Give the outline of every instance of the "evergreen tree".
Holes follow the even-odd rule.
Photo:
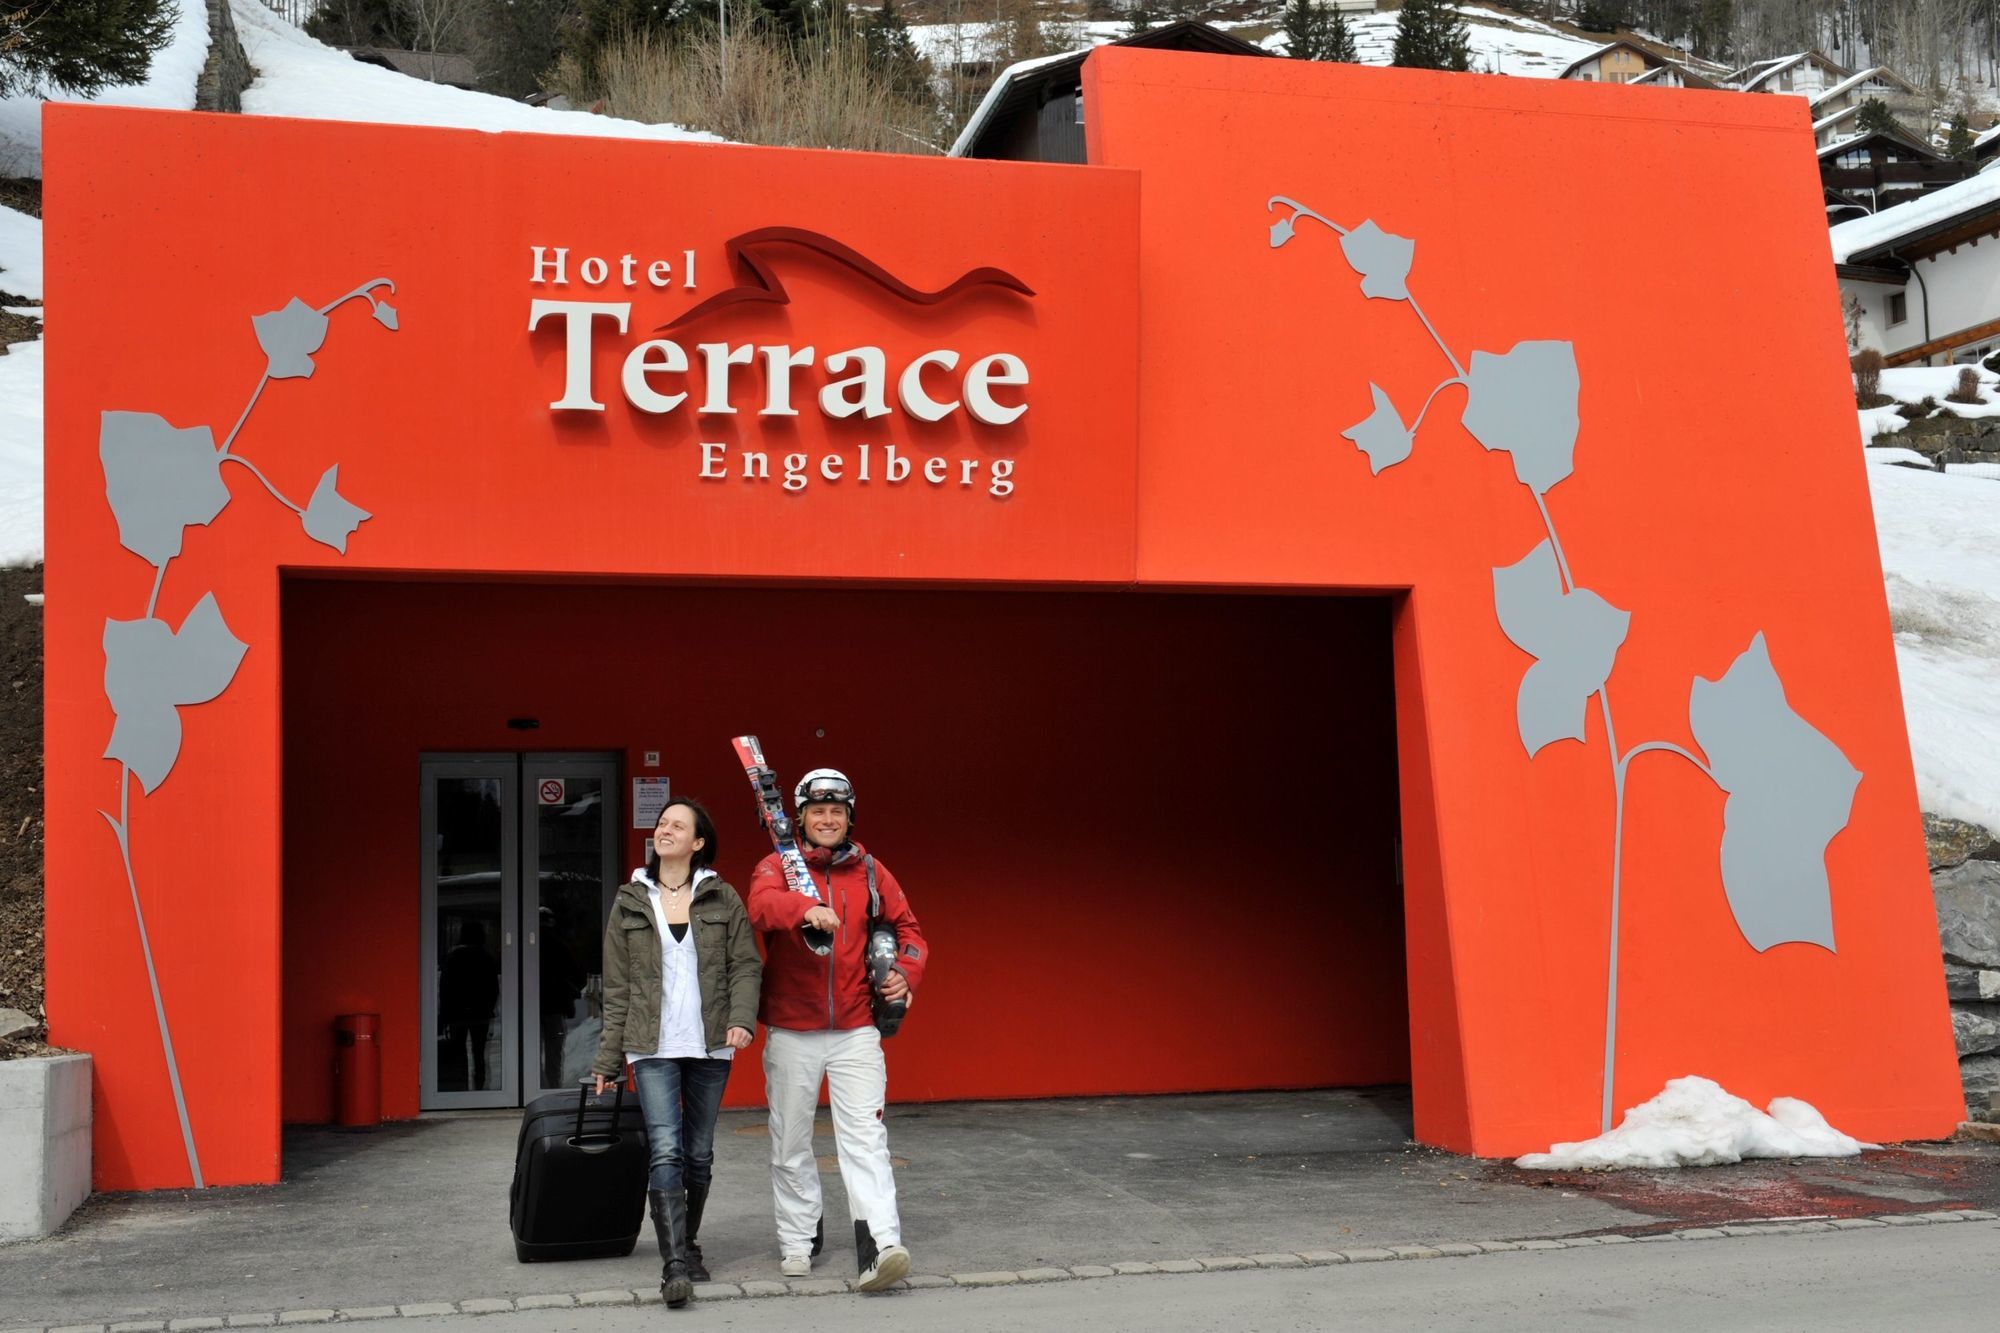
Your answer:
[[[580,0],[575,9],[575,20],[567,25],[563,46],[587,69],[595,70],[598,54],[604,47],[628,36],[654,35],[663,36],[706,15],[712,21],[713,7],[690,0]]]
[[[1449,0],[1407,0],[1399,14],[1392,64],[1398,67],[1461,71],[1470,69],[1470,30]]]
[[[1286,38],[1286,53],[1290,58],[1310,60],[1322,59],[1327,29],[1325,12],[1319,0],[1287,0],[1283,15],[1282,29]]]
[[[416,34],[403,7],[397,0],[322,0],[303,26],[307,34],[328,45],[340,47],[374,46],[397,49],[412,49]]]
[[[1973,159],[1975,136],[1965,116],[1961,113],[1954,115],[1950,123],[1945,156],[1958,161],[1969,162]]]
[[[1142,2],[1133,5],[1128,14],[1128,21],[1123,35],[1128,37],[1141,35],[1149,30],[1152,22],[1152,15]]]
[[[27,0],[11,0],[0,12],[0,96],[25,91],[39,84],[87,95],[110,85],[143,82],[154,56],[171,38],[176,10],[171,0]]]
[[[1612,32],[1623,26],[1626,20],[1621,0],[1582,0],[1577,8],[1575,20],[1577,26],[1590,32]]]
[[[1886,102],[1876,97],[1867,97],[1861,102],[1857,117],[1857,127],[1860,132],[1867,133],[1895,128],[1894,118]]]
[[[929,65],[917,51],[907,23],[894,8],[894,0],[884,0],[883,6],[863,23],[861,33],[870,63],[898,97],[914,105],[928,106],[935,96]]]
[[[480,88],[504,96],[518,98],[540,90],[542,76],[554,65],[561,51],[561,22],[571,9],[570,0],[482,0],[476,17],[474,52],[480,71]]]
[[[1337,7],[1328,13],[1328,20],[1323,36],[1321,59],[1332,62],[1359,63],[1358,49],[1352,31],[1343,14]]]

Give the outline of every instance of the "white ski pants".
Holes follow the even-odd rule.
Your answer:
[[[804,1032],[767,1027],[764,1055],[776,1224],[782,1254],[807,1253],[824,1205],[813,1145],[813,1122],[822,1079],[828,1087],[838,1165],[852,1218],[866,1222],[879,1248],[901,1243],[899,1213],[883,1115],[886,1095],[886,1066],[879,1033],[872,1026],[850,1030]]]

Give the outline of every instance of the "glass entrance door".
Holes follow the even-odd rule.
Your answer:
[[[586,1073],[601,1032],[601,936],[618,878],[617,760],[606,756],[508,754],[433,756],[422,761],[422,998],[421,1107],[427,1109],[518,1106],[542,1090],[570,1088]]]

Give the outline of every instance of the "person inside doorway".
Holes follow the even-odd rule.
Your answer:
[[[888,1004],[907,1006],[928,962],[928,946],[896,877],[852,838],[855,793],[843,773],[823,767],[805,775],[794,795],[817,899],[788,888],[778,855],[765,856],[752,874],[749,897],[750,918],[763,938],[766,959],[761,1014],[767,1028],[765,1063],[776,1221],[784,1275],[806,1276],[823,1243],[823,1201],[812,1141],[814,1116],[822,1081],[829,1091],[838,1164],[854,1225],[861,1291],[883,1291],[907,1275],[911,1258],[903,1243],[884,1118],[887,1067],[873,1009],[876,995]],[[894,933],[894,960],[876,989],[870,978],[871,897],[880,904],[875,918]],[[832,933],[831,953],[819,956],[804,942],[803,925]]]
[[[604,1020],[593,1070],[598,1094],[630,1064],[650,1144],[649,1204],[662,1261],[661,1294],[668,1307],[684,1306],[693,1294],[693,1283],[710,1280],[697,1239],[712,1180],[716,1120],[735,1053],[753,1040],[762,966],[741,896],[712,869],[718,838],[706,809],[692,799],[676,798],[661,812],[642,868],[617,892],[604,941]]]
[[[490,1081],[489,1042],[496,1021],[501,969],[499,959],[487,949],[485,928],[478,919],[466,919],[460,927],[457,943],[447,950],[440,965],[438,1011],[446,1032],[446,1059],[440,1062],[441,1084],[449,1090],[490,1090],[497,1085]]]

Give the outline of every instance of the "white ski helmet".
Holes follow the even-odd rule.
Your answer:
[[[852,819],[855,811],[855,799],[851,783],[843,773],[831,768],[817,768],[804,775],[795,788],[795,809],[802,811],[806,804],[816,802],[839,802],[845,804]]]

